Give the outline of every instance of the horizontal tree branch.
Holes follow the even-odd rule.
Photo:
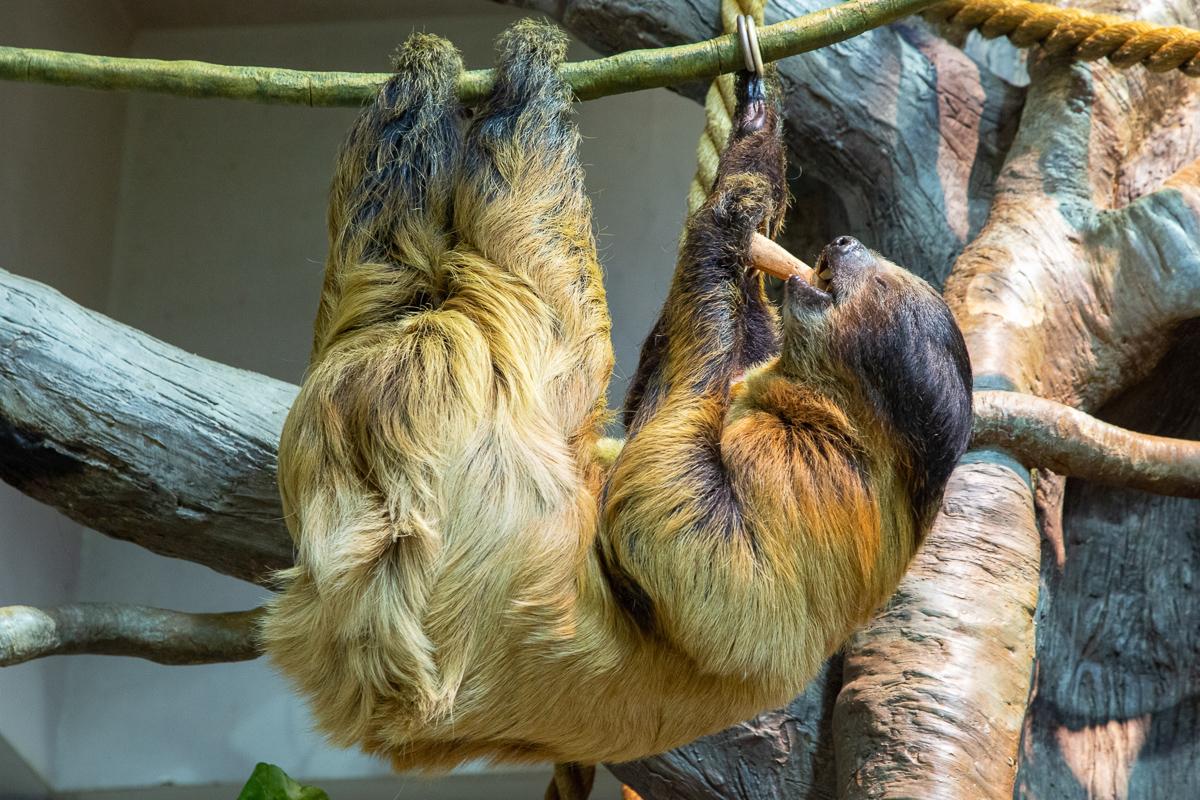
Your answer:
[[[997,447],[1011,454],[1025,465],[1104,484],[1138,489],[1156,494],[1200,498],[1200,443],[1137,433],[1114,426],[1063,404],[1026,394],[1000,391],[979,391],[974,394],[975,418],[973,446],[987,445]]]
[[[217,97],[271,103],[317,106],[359,106],[372,99],[388,73],[314,72],[270,67],[227,66],[195,61],[173,61],[111,57],[26,48],[0,47],[0,78],[107,90],[146,91],[201,98]],[[607,58],[562,64],[561,71],[581,101],[636,90],[664,87],[737,70],[744,64],[734,35],[674,47],[629,51]],[[849,0],[829,8],[759,29],[759,40],[764,60],[771,61],[824,47],[920,11],[937,0]],[[487,96],[494,82],[494,70],[464,71],[459,84],[459,98],[465,103],[475,102]]]
[[[98,603],[68,605],[45,609],[22,606],[0,607],[0,668],[47,656],[89,654],[138,657],[166,665],[202,664],[250,660],[260,655],[255,629],[262,612],[258,609],[238,612],[194,614],[148,607]]]
[[[203,359],[71,302],[50,287],[0,270],[0,479],[84,525],[167,556],[183,558],[245,580],[268,583],[271,571],[292,564],[292,542],[284,524],[276,482],[276,450],[284,419],[298,389],[293,385]]]

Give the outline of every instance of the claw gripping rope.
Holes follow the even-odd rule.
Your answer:
[[[732,124],[732,115],[736,106],[734,75],[724,74],[714,79],[708,90],[704,104],[706,123],[697,148],[697,168],[689,189],[687,198],[688,214],[692,213],[702,205],[713,185],[720,154],[730,135]],[[756,24],[762,25],[766,0],[721,0],[721,17],[724,33],[743,33],[738,24],[738,18],[743,15],[751,17]]]

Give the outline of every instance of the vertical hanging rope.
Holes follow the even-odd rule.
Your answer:
[[[732,115],[736,105],[733,74],[724,74],[717,77],[710,86],[704,104],[706,120],[705,127],[697,148],[697,168],[689,189],[687,200],[689,214],[695,211],[704,201],[712,187],[720,155],[730,135],[732,123]],[[724,33],[731,34],[737,32],[736,20],[739,15],[751,15],[757,25],[763,25],[766,0],[721,0],[721,16]]]

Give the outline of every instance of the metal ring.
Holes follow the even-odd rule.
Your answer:
[[[743,59],[745,69],[749,72],[754,72],[755,66],[751,49],[751,45],[747,21],[749,17],[745,15],[738,15],[736,18],[736,25],[740,48]]]
[[[756,24],[752,16],[746,15],[746,21],[745,25],[749,41],[749,46],[748,51],[753,62],[753,68],[751,71],[760,76],[764,75],[765,70],[757,34]]]

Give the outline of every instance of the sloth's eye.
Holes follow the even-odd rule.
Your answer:
[[[874,280],[878,286],[883,288],[887,288],[887,283],[885,279],[881,276],[875,275]]]

